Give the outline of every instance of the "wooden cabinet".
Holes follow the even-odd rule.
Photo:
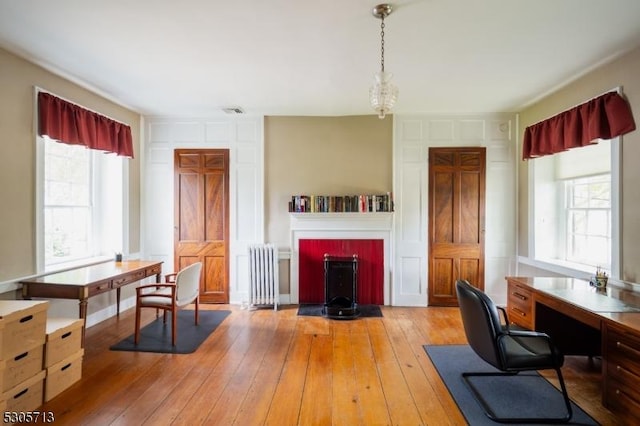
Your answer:
[[[637,385],[640,381],[640,333],[609,322],[604,322],[603,331],[603,348],[604,352],[603,363],[603,404],[612,411],[631,423],[639,424],[640,420],[640,390]]]
[[[508,279],[508,288],[507,309],[509,320],[512,323],[527,329],[532,330],[534,329],[534,304],[531,290],[519,284],[515,281]]]

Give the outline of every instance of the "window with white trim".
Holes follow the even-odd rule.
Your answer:
[[[37,218],[38,240],[38,270],[43,271],[61,268],[65,266],[86,263],[101,257],[112,257],[114,253],[123,251],[123,179],[124,165],[122,157],[89,149],[83,146],[66,144],[44,137],[37,137],[39,178],[38,183],[39,205]]]
[[[616,242],[615,219],[617,212],[617,198],[614,193],[615,180],[611,170],[618,170],[617,159],[612,154],[612,143],[619,141],[601,141],[597,144],[531,160],[533,164],[534,228],[534,246],[535,260],[559,265],[568,268],[581,271],[595,271],[598,266],[610,272],[613,268],[612,259]]]

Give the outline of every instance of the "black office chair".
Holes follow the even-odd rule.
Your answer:
[[[561,371],[564,357],[553,344],[547,334],[537,332],[510,328],[506,311],[502,308],[496,307],[492,300],[483,292],[464,280],[457,280],[456,290],[466,336],[470,346],[482,359],[500,371],[496,372],[466,372],[462,374],[464,381],[489,418],[500,423],[549,423],[568,422],[572,416],[572,409]],[[567,412],[566,416],[559,418],[509,418],[497,417],[468,378],[474,376],[491,376],[514,375],[522,371],[544,370],[554,368],[558,377]],[[506,324],[501,324],[498,309],[501,310],[506,320]]]

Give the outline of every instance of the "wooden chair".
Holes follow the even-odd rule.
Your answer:
[[[202,262],[197,262],[184,268],[176,274],[170,274],[166,276],[166,283],[156,283],[147,285],[143,285],[136,288],[136,303],[135,334],[134,338],[135,344],[138,344],[140,331],[140,312],[142,308],[163,309],[163,318],[166,323],[166,315],[167,311],[171,311],[172,345],[175,346],[176,342],[177,316],[177,311],[187,305],[193,303],[195,304],[195,323],[197,326],[199,319],[199,298],[200,278],[202,266]],[[148,291],[148,289],[153,289],[153,291]]]

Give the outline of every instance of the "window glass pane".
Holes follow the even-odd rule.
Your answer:
[[[45,152],[44,161],[44,252],[45,265],[53,264],[91,256],[93,252],[91,245],[91,217],[92,213],[91,196],[92,179],[91,166],[91,152],[84,147],[64,144],[47,139],[44,143]]]
[[[611,192],[610,175],[605,175],[572,179],[565,182],[567,198],[567,232],[566,237],[567,245],[566,260],[573,262],[591,266],[599,266],[609,269],[611,262],[611,202],[610,198]]]

